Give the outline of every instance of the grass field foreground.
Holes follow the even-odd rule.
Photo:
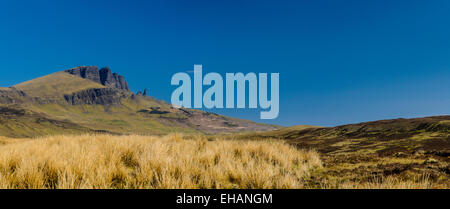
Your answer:
[[[314,151],[299,150],[281,141],[255,141],[209,140],[202,136],[197,136],[187,140],[181,135],[174,134],[162,137],[140,136],[85,135],[77,136],[55,136],[32,139],[16,139],[0,138],[0,188],[304,188],[303,179],[307,179],[312,170],[321,167],[321,161],[318,154]]]

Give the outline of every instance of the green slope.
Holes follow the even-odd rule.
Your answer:
[[[28,81],[12,86],[26,93],[31,96],[36,97],[59,100],[63,98],[63,95],[68,94],[87,89],[94,88],[106,88],[102,85],[64,72],[58,72],[51,74]]]
[[[67,121],[56,120],[45,117],[45,115],[39,114],[29,110],[22,108],[18,106],[3,106],[3,104],[0,108],[0,134],[3,136],[20,138],[21,137],[32,137],[49,135],[60,134],[70,134],[91,133],[95,131]]]

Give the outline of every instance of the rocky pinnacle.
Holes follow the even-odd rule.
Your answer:
[[[98,67],[94,66],[79,66],[81,67],[76,67],[71,69],[65,70],[65,72],[87,79],[91,80],[95,82],[111,88],[122,89],[120,90],[130,91],[129,88],[128,84],[123,76],[120,75],[116,73],[112,73],[112,72],[109,67],[105,67],[98,70]]]

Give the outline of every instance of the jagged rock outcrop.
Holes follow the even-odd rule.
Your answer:
[[[136,92],[137,97],[138,96],[142,96],[146,97],[147,95],[147,89],[145,88],[143,92],[139,90],[139,91]]]
[[[70,104],[75,105],[88,104],[111,105],[119,105],[121,104],[120,99],[126,97],[126,95],[118,90],[113,88],[95,88],[93,89],[89,89],[77,92],[70,95],[64,95],[65,100]]]
[[[147,89],[145,88],[143,92],[143,96],[147,96]]]
[[[0,104],[13,104],[22,103],[24,100],[26,96],[25,92],[18,90],[12,87],[8,88],[2,89],[0,89]]]
[[[67,72],[73,75],[79,76],[80,77],[91,80],[97,83],[101,83],[99,71],[98,72],[98,67],[94,66],[79,66],[81,67],[77,67],[67,70],[64,71]]]
[[[98,67],[94,66],[81,66],[79,67],[74,68],[67,70],[65,70],[65,72],[87,79],[91,80],[95,82],[111,88],[115,88],[127,91],[130,91],[128,84],[123,76],[120,75],[116,73],[112,73],[112,72],[109,67],[101,68],[99,72]]]
[[[127,82],[126,82],[124,77],[116,73],[112,73],[112,72],[109,67],[104,67],[106,68],[102,68],[99,72],[101,84],[107,86],[107,87],[116,88],[124,90],[129,91],[129,87]]]

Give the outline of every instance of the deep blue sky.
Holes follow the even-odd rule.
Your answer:
[[[0,86],[8,86],[57,71],[81,65],[107,66],[125,76],[134,92],[148,87],[151,96],[168,101],[175,87],[169,85],[171,77],[176,72],[192,70],[194,64],[202,64],[204,72],[268,72],[280,72],[280,114],[278,119],[264,122],[285,125],[308,124],[329,126],[357,122],[391,118],[450,114],[450,0],[424,1],[404,0],[326,1],[320,0],[298,1],[216,1],[79,1],[39,1],[1,0],[0,8]],[[258,121],[259,111],[240,110],[214,110],[219,113]]]

